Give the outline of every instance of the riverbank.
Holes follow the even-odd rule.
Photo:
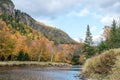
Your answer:
[[[3,62],[0,62],[0,67],[19,67],[24,66],[22,67],[27,66],[31,66],[35,67],[33,66],[38,67],[69,67],[73,65],[71,65],[66,63],[62,63],[48,62],[42,62],[28,61],[22,61],[24,62],[16,61],[7,61]]]

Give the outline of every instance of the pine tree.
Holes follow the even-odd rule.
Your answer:
[[[110,28],[109,34],[107,36],[106,34],[106,38],[105,36],[106,40],[100,43],[99,48],[100,52],[105,50],[117,48],[120,48],[120,24],[118,23],[117,23],[114,19]],[[107,39],[107,37],[108,37],[108,38]]]
[[[23,56],[25,56],[23,51],[20,51],[18,56],[17,59],[19,61],[24,61],[25,57]]]
[[[119,48],[120,47],[119,44],[119,36],[118,35],[120,34],[119,29],[115,20],[113,20],[111,29],[110,33],[109,46],[111,48]]]
[[[90,57],[94,55],[95,53],[95,49],[93,45],[92,36],[92,34],[91,34],[89,25],[87,25],[87,29],[86,36],[84,43],[85,43],[83,49],[83,53],[86,53],[88,58],[89,57]]]
[[[24,59],[26,61],[30,61],[30,57],[27,52],[26,54],[25,52]]]
[[[90,30],[89,24],[88,26],[87,24],[87,29],[85,41],[84,40],[85,44],[86,44],[90,46],[93,44],[92,37]]]

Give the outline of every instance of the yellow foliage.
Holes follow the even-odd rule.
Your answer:
[[[52,57],[51,57],[53,54],[53,61],[58,62],[64,62],[71,63],[72,55],[76,47],[78,47],[78,45],[66,44],[61,44],[55,45],[53,41],[49,41],[48,39],[44,37],[42,33],[37,31],[37,30],[32,29],[30,26],[28,26],[21,22],[16,23],[16,21],[15,20],[11,20],[13,21],[11,22],[17,26],[12,26],[12,24],[6,24],[6,22],[0,20],[0,25],[3,25],[0,28],[0,37],[1,41],[0,45],[4,46],[4,48],[0,49],[0,55],[3,54],[5,55],[5,58],[7,58],[9,54],[13,56],[15,60],[21,50],[22,51],[25,53],[29,53],[27,54],[29,55],[31,60],[36,60],[36,61],[38,60],[38,56],[40,55],[41,61],[50,61]],[[9,47],[12,46],[13,44],[14,48]]]

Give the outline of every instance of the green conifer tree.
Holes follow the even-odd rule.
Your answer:
[[[91,34],[89,25],[87,25],[87,29],[85,41],[84,42],[83,53],[86,53],[88,55],[86,57],[88,58],[94,55],[95,53],[95,47],[93,45],[92,34]]]
[[[85,41],[84,40],[85,44],[86,44],[90,46],[93,45],[92,36],[92,34],[91,34],[89,25],[87,25],[87,29]]]
[[[25,57],[23,56],[25,56],[23,51],[20,51],[18,56],[17,59],[19,61],[24,61]]]

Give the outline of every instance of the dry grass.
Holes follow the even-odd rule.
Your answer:
[[[107,76],[111,79],[108,80],[120,80],[120,56],[117,56],[117,60],[115,61],[115,65],[114,65],[110,74],[110,75]]]
[[[27,61],[23,62],[17,61],[8,61],[6,62],[0,62],[0,67],[5,67],[3,66],[7,67],[8,65],[8,67],[21,66],[33,66],[46,67],[52,66],[55,67],[59,67],[68,66],[72,66],[66,63],[61,63],[47,62],[41,62]]]
[[[100,80],[120,80],[120,76],[119,79],[112,79],[118,76],[120,75],[117,73],[120,73],[120,60],[119,58],[118,60],[118,55],[120,59],[120,50],[120,49],[113,49],[108,51],[107,51],[103,53],[100,55],[99,55],[87,60],[83,68],[83,72],[82,70],[83,74],[84,74],[90,78]]]

